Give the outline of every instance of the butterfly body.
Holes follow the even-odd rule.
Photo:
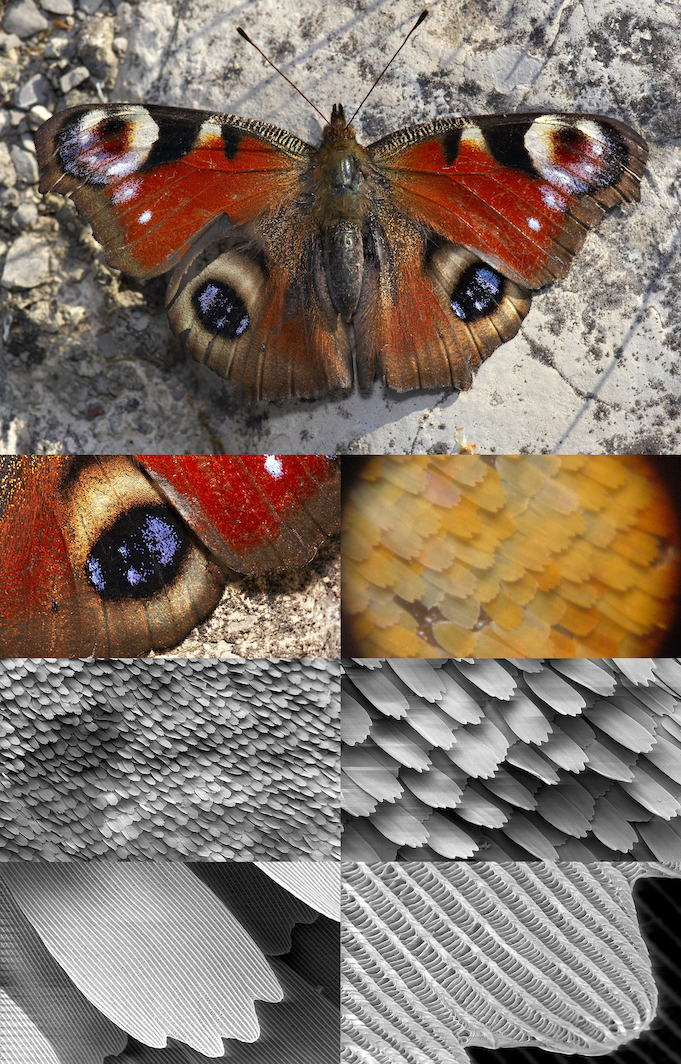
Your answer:
[[[541,113],[441,119],[398,131],[363,147],[337,104],[318,148],[262,121],[176,108],[113,104],[70,108],[42,126],[36,138],[43,190],[71,193],[106,250],[110,264],[143,279],[176,267],[166,297],[171,326],[193,356],[233,382],[246,400],[313,395],[358,383],[367,388],[377,375],[393,389],[469,387],[480,363],[501,343],[515,335],[529,309],[532,291],[565,275],[586,234],[610,207],[638,198],[647,152],[643,139],[622,123],[605,117]],[[204,266],[200,259],[210,248],[212,259]]]

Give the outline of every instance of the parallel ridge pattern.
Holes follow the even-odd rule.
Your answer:
[[[362,469],[344,508],[343,559],[343,604],[352,644],[348,651],[366,656],[566,657],[601,656],[632,657],[658,652],[674,615],[679,584],[678,522],[666,490],[649,459],[639,456],[440,456],[374,457]]]
[[[534,1046],[553,1052],[606,1054],[647,1029],[655,1014],[657,994],[644,941],[640,935],[632,895],[632,882],[641,875],[681,875],[681,864],[665,865],[421,862],[368,865],[343,862],[342,1002],[343,1006],[344,1064],[465,1064],[467,1045],[492,1048]]]
[[[338,853],[340,827],[338,814],[339,702],[338,663],[324,660],[50,660],[23,659],[0,662],[0,850],[5,858],[65,860],[75,857],[196,859],[321,858]]]
[[[611,860],[625,854],[642,861],[681,859],[681,664],[679,659],[534,659],[425,661],[420,659],[356,659],[346,663],[342,686],[342,730],[343,857],[358,861],[481,857],[488,860]]]
[[[240,1064],[337,1064],[339,1028],[337,999],[338,925],[284,890],[252,863],[91,862],[56,864],[16,862],[0,864],[0,1023],[4,1064],[103,1064],[200,1064],[224,1056]],[[326,910],[338,908],[339,877],[335,862],[317,862],[296,888],[305,894],[312,882]],[[287,867],[295,884],[294,868],[313,862],[296,862]]]

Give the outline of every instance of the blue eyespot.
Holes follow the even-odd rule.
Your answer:
[[[104,599],[149,598],[175,579],[189,546],[189,537],[180,520],[170,509],[162,507],[155,509],[136,507],[123,514],[100,538],[86,559],[86,572],[93,587]]]

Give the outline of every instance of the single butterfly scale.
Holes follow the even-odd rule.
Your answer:
[[[235,456],[223,457],[150,455],[146,456],[0,457],[0,657],[129,657],[178,644],[219,602],[227,573],[256,574],[301,566],[310,560],[325,537],[338,529],[340,506],[338,462],[330,456]]]
[[[621,122],[601,116],[533,113],[465,118],[441,118],[393,133],[364,148],[338,104],[317,148],[260,120],[173,107],[114,104],[76,106],[55,115],[36,134],[42,192],[70,193],[104,247],[109,264],[141,279],[175,268],[166,299],[171,326],[193,357],[233,382],[244,401],[314,395],[353,386],[353,355],[359,387],[368,388],[377,375],[393,390],[468,388],[483,359],[517,332],[530,306],[532,292],[565,275],[586,234],[610,207],[637,199],[648,150],[641,136]]]

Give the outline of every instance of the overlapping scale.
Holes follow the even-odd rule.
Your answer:
[[[610,860],[627,855],[638,860],[681,860],[681,663],[676,659],[600,659],[346,660],[342,682],[342,727],[343,857],[359,861],[414,859]],[[346,699],[352,726],[344,725]]]
[[[349,492],[343,518],[343,606],[348,629],[347,652],[371,656],[401,657],[600,656],[634,657],[659,652],[676,611],[679,585],[679,528],[674,505],[655,465],[644,456],[479,456],[465,455],[385,456],[369,458]]]
[[[321,858],[339,853],[339,670],[337,662],[322,660],[159,660],[8,660],[0,663],[0,846],[6,858],[65,860],[75,857],[222,859]]]
[[[144,1064],[199,1064],[217,1058],[247,1064],[336,1064],[338,1053],[337,971],[338,967],[338,925],[285,890],[253,863],[207,863],[195,866],[164,862],[73,862],[64,866],[10,861],[0,867],[0,1021],[4,1064]],[[289,885],[304,893],[308,883],[323,878],[319,863],[297,862],[288,866]],[[338,906],[338,881],[333,901]]]
[[[657,994],[649,957],[639,928],[631,890],[636,878],[649,875],[681,876],[681,865],[635,864],[416,862],[368,864],[343,862],[342,999],[343,1003],[343,1064],[466,1064],[468,1047],[536,1047],[556,1053],[606,1055],[650,1027],[656,1013]]]

